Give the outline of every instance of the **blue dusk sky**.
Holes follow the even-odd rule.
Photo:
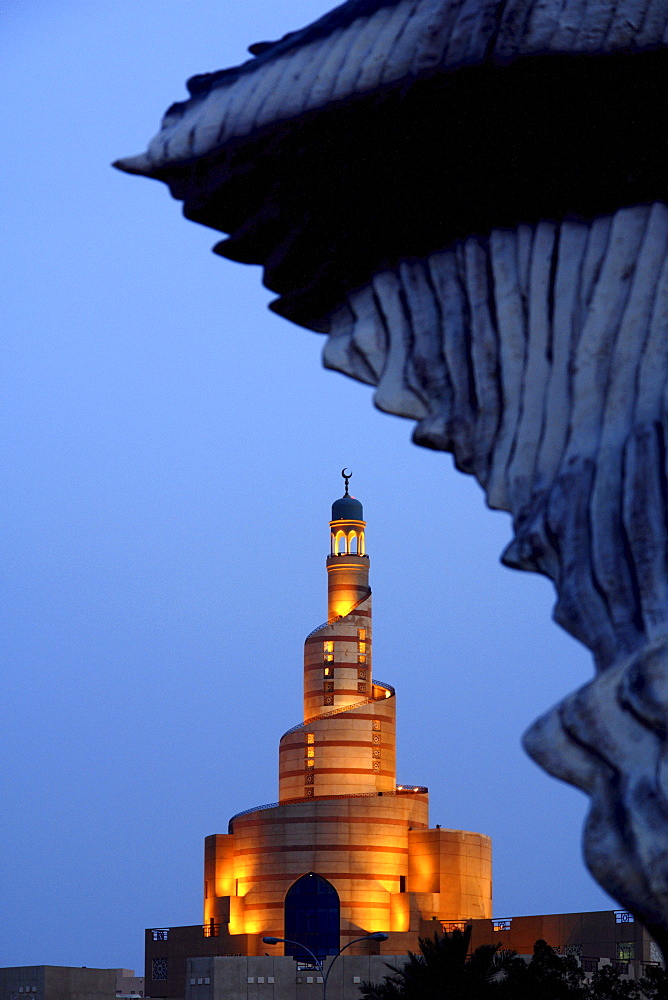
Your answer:
[[[606,909],[614,905],[586,872],[579,848],[586,798],[542,773],[523,753],[519,738],[532,720],[593,674],[589,654],[550,620],[554,593],[548,580],[502,568],[498,557],[512,535],[508,516],[486,510],[479,486],[454,470],[451,457],[412,446],[410,422],[376,412],[371,389],[321,368],[322,338],[269,313],[259,268],[228,263],[209,251],[220,235],[186,220],[163,184],[115,172],[111,160],[143,151],[169,104],[186,96],[185,78],[244,61],[248,44],[303,26],[329,8],[320,0],[1,0],[3,45],[2,270],[2,631],[2,844],[0,965],[48,964],[143,968],[143,928],[201,922],[203,838],[226,829],[231,814],[277,798],[277,745],[282,733],[301,720],[302,639],[326,617],[326,560],[331,500],[342,494],[341,467],[353,469],[352,492],[364,502],[374,601],[375,675],[397,687],[399,727],[398,780],[430,786],[432,824],[483,832],[494,839],[495,915]]]

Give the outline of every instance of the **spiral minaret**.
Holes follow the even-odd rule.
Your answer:
[[[391,955],[417,946],[417,935],[432,931],[434,920],[450,923],[491,916],[491,840],[482,834],[428,827],[428,789],[418,785],[396,785],[395,689],[372,678],[372,619],[366,532],[362,503],[349,494],[349,475],[344,468],[345,494],[333,503],[330,524],[330,552],[327,557],[328,619],[306,637],[304,651],[304,720],[282,736],[279,748],[279,802],[240,813],[230,821],[228,834],[206,837],[204,922],[221,940],[221,954],[264,954],[261,936],[292,937],[321,954],[331,954],[361,935],[383,930],[391,935],[381,950]],[[367,951],[370,942],[363,942],[350,950]]]

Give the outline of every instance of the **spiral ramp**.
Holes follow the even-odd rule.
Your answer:
[[[417,947],[417,935],[432,932],[435,920],[450,923],[491,916],[491,840],[486,836],[465,831],[429,828],[427,787],[396,785],[396,694],[392,686],[372,679],[372,605],[368,579],[369,557],[360,553],[365,526],[359,502],[353,518],[337,518],[337,500],[330,524],[333,551],[327,560],[329,620],[308,634],[304,646],[304,721],[286,732],[279,742],[279,802],[244,811],[231,818],[228,834],[206,837],[204,921],[228,940],[229,954],[265,954],[262,936],[285,937],[284,914],[288,890],[303,876],[313,872],[333,886],[340,904],[340,947],[365,934],[384,931],[391,935],[381,950],[391,955]],[[357,532],[358,552],[350,552],[350,534]],[[351,952],[368,950],[368,941],[352,947]]]

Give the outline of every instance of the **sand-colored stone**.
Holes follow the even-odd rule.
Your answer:
[[[286,893],[295,880],[312,870],[332,883],[339,896],[341,942],[379,930],[393,933],[388,952],[417,945],[417,936],[426,921],[491,917],[491,840],[473,832],[428,827],[428,790],[413,785],[408,790],[396,784],[396,697],[393,689],[372,681],[372,605],[368,582],[369,558],[364,554],[336,553],[336,547],[365,536],[365,521],[330,521],[332,548],[327,561],[329,621],[306,639],[304,650],[304,722],[281,737],[279,752],[279,804],[233,818],[230,834],[207,837],[205,847],[205,924],[221,925],[218,932],[233,935],[237,946],[242,939],[255,952],[259,935],[284,936],[283,910]]]

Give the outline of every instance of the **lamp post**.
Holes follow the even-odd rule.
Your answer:
[[[308,947],[299,942],[289,939],[267,936],[262,938],[262,941],[267,944],[272,945],[279,943],[288,943],[300,948],[308,954],[313,960],[323,979],[323,1000],[326,1000],[327,982],[333,966],[335,962],[345,950],[353,944],[357,943],[364,940],[372,940],[380,942],[388,940],[389,934],[382,932],[377,932],[365,935],[349,942],[334,955],[325,973],[323,960],[319,959]]]

